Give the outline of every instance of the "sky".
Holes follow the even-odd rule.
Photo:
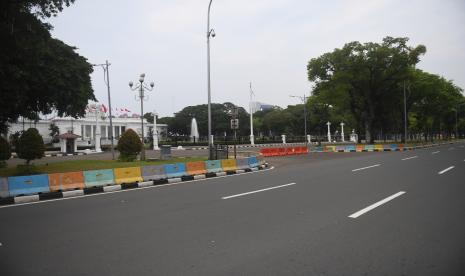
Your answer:
[[[334,0],[322,1],[300,0],[213,0],[209,24],[217,36],[211,39],[211,67],[212,103],[232,102],[249,109],[249,85],[251,81],[256,101],[283,107],[299,103],[297,98],[292,98],[288,95],[310,95],[313,85],[308,81],[306,68],[308,61],[352,41],[369,42],[381,42],[384,36],[410,37],[409,46],[423,44],[428,48],[417,68],[452,79],[456,85],[465,89],[465,0],[364,0]],[[140,115],[140,102],[136,101],[135,93],[129,89],[128,81],[137,81],[141,73],[146,73],[146,82],[154,81],[155,87],[144,104],[144,113],[156,111],[160,117],[169,116],[187,106],[207,103],[207,52],[206,41],[208,0],[98,0],[76,0],[74,4],[49,21],[54,27],[52,35],[70,45],[77,47],[77,52],[94,64],[110,62],[110,79],[112,107],[128,109]],[[97,100],[107,105],[107,95],[102,68],[96,67],[92,76],[92,84]]]

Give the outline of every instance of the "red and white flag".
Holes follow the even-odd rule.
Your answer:
[[[105,113],[107,113],[108,109],[103,103],[101,106],[101,111]]]

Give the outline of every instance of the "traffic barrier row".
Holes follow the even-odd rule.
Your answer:
[[[264,148],[260,149],[260,154],[265,157],[280,156],[294,155],[299,154],[303,154],[308,153],[308,148],[304,146],[302,147],[303,146],[299,147],[290,147],[270,148]]]
[[[317,146],[313,148],[312,152],[375,152],[392,151],[396,151],[413,150],[411,149],[430,147],[437,145],[442,145],[440,144],[427,144],[423,145],[411,144],[385,144],[363,145],[357,144],[355,145],[333,145]]]
[[[87,189],[117,184],[122,185],[147,181],[157,181],[178,178],[186,178],[193,179],[194,176],[203,175],[203,179],[217,173],[234,173],[255,170],[264,164],[264,159],[253,156],[247,158],[237,159],[215,160],[201,161],[160,165],[152,165],[137,167],[132,167],[85,171],[61,173],[41,174],[37,175],[6,177],[0,177],[0,198],[14,197],[24,195],[39,194],[73,190],[80,189]]]

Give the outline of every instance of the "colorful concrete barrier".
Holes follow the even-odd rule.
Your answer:
[[[390,150],[393,151],[397,151],[398,149],[397,144],[390,144],[389,147]]]
[[[48,174],[49,184],[50,191],[63,191],[77,189],[84,189],[85,185],[84,177],[82,171],[77,172],[59,173]]]
[[[337,145],[335,151],[338,152],[344,152],[345,150],[345,145]]]
[[[168,164],[164,165],[165,167],[165,172],[169,179],[170,178],[177,178],[185,176],[188,176],[188,174],[184,163],[178,163],[174,164]]]
[[[324,149],[323,146],[317,146],[313,148],[313,151],[316,152],[323,152]]]
[[[129,183],[142,182],[143,180],[142,176],[141,175],[141,171],[140,167],[127,167],[123,168],[114,168],[114,173],[115,183],[118,184]]]
[[[238,170],[243,170],[250,169],[249,162],[248,158],[238,158],[240,159],[236,159],[236,166]]]
[[[259,165],[257,158],[258,157],[253,156],[248,158],[249,167],[251,168],[258,167]]]
[[[221,161],[221,166],[225,172],[230,171],[235,171],[237,170],[236,161],[235,159],[224,159],[222,160]]]
[[[151,165],[147,166],[142,166],[141,169],[141,175],[144,181],[153,181],[165,179],[167,178],[164,167],[163,165]]]
[[[336,146],[333,146],[328,145],[324,146],[324,151],[327,152],[335,152],[336,150]]]
[[[374,147],[374,151],[379,151],[377,152],[381,151],[384,151],[384,148],[382,144],[375,144]]]
[[[356,152],[363,152],[364,150],[364,145],[357,144],[356,147]]]
[[[373,152],[374,150],[374,145],[365,145],[364,150],[368,152]]]
[[[112,169],[107,169],[103,170],[97,170],[83,171],[84,178],[86,187],[96,187],[110,185],[115,183],[113,171]]]
[[[187,173],[190,175],[197,175],[206,174],[207,172],[205,164],[206,163],[202,161],[198,161],[196,162],[189,162],[185,163]]]
[[[41,193],[45,193],[50,191],[49,187],[48,178],[48,174],[41,174],[39,175],[22,176],[12,177],[8,177],[8,188],[10,196],[25,195]]]
[[[0,198],[10,197],[9,196],[8,181],[6,177],[0,177]]]
[[[218,173],[223,171],[221,165],[221,161],[219,160],[206,160],[208,161],[203,161],[205,162],[205,166],[207,171],[207,173]]]
[[[343,151],[348,152],[356,152],[356,148],[355,145],[346,145],[345,148],[345,150]]]
[[[404,145],[402,144],[397,144],[397,148],[399,151],[403,151],[404,149]]]

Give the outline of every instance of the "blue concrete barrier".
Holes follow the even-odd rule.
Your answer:
[[[393,151],[397,151],[398,149],[397,144],[390,144],[390,150]]]
[[[109,185],[115,183],[113,171],[112,169],[108,169],[104,170],[99,170],[83,171],[84,178],[86,187],[103,186]]]
[[[8,182],[7,178],[5,177],[0,177],[0,198],[2,198],[9,197]]]
[[[337,147],[336,145],[336,150],[334,151],[339,152],[344,152],[345,150],[345,146],[339,145]]]
[[[238,170],[243,170],[248,169],[250,168],[249,163],[249,162],[248,158],[239,158],[241,159],[236,159],[236,166]]]
[[[254,156],[248,158],[249,167],[251,168],[258,167],[259,165],[257,158]]]
[[[144,181],[159,180],[168,178],[165,172],[165,169],[163,165],[152,165],[150,166],[142,166],[141,169],[141,173]]]
[[[345,152],[356,152],[356,148],[355,145],[346,145],[345,148]]]
[[[316,152],[323,152],[324,148],[323,150],[323,146],[317,146],[313,148],[313,151]]]
[[[188,174],[186,170],[185,165],[184,163],[178,163],[174,164],[168,164],[164,165],[165,172],[168,178],[178,178],[183,176],[187,176]]]
[[[221,172],[223,171],[221,165],[221,161],[219,160],[207,160],[205,162],[207,173],[214,173]]]
[[[33,194],[49,192],[49,188],[48,175],[46,174],[39,175],[22,176],[14,177],[8,177],[8,185],[9,195],[12,196]]]

